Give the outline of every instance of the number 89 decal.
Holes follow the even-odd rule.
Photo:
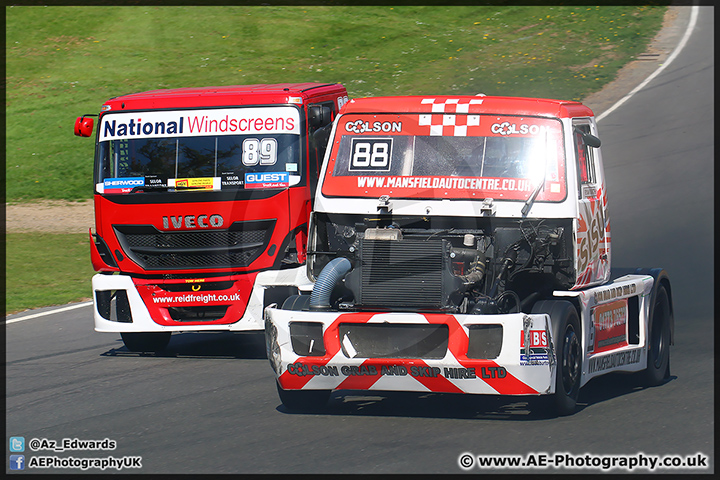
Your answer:
[[[242,148],[242,163],[246,166],[265,165],[274,165],[277,161],[277,142],[275,138],[263,138],[259,140],[256,138],[248,138],[243,141]]]
[[[351,144],[351,161],[349,167],[349,171],[390,171],[392,149],[392,138],[353,138]]]

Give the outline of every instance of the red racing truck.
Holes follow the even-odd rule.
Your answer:
[[[522,396],[546,400],[558,415],[574,412],[580,388],[592,378],[611,372],[639,372],[645,384],[656,385],[668,378],[670,349],[673,338],[673,307],[669,275],[662,269],[611,270],[610,218],[599,137],[592,110],[577,102],[543,99],[479,96],[413,96],[358,99],[347,102],[335,120],[309,226],[307,274],[315,282],[311,294],[290,297],[278,308],[266,307],[266,343],[281,400],[289,409],[323,406],[333,390],[415,391]]]
[[[299,83],[289,84],[234,86],[158,90],[121,96],[107,100],[99,113],[94,166],[95,233],[90,232],[91,261],[98,274],[92,277],[95,331],[120,333],[126,347],[132,351],[159,351],[166,347],[173,331],[263,330],[262,308],[299,292],[308,281],[301,265],[305,262],[308,219],[332,118],[348,99],[346,89],[340,84]],[[92,136],[95,115],[84,115],[76,120],[75,135]]]

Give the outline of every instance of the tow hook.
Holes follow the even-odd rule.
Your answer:
[[[378,213],[383,214],[387,214],[391,213],[393,208],[392,204],[388,195],[383,195],[378,198],[379,202],[377,208]]]
[[[493,198],[487,198],[483,200],[481,207],[481,215],[484,216],[495,216],[496,208],[493,202]]]
[[[530,329],[533,323],[532,317],[527,315],[523,315],[523,322],[524,344],[526,361],[527,361],[529,365],[533,363],[532,358],[530,354]]]
[[[545,327],[546,337],[548,340],[548,346],[546,347],[546,351],[548,356],[548,360],[551,371],[556,362],[554,352],[554,346],[552,336],[549,327],[548,322],[546,322]]]
[[[530,338],[530,330],[533,324],[533,318],[524,314],[523,319],[524,350],[524,351],[528,364],[539,364],[539,360],[533,358],[530,354],[531,351],[530,346],[531,345]],[[548,323],[546,321],[545,326],[546,337],[548,340],[548,346],[544,348],[548,356],[548,362],[551,369],[555,365],[554,346]]]

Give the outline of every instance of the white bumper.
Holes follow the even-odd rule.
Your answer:
[[[263,311],[265,290],[270,287],[283,286],[291,286],[303,290],[311,289],[311,282],[307,279],[305,266],[292,269],[267,271],[257,273],[247,300],[232,300],[236,305],[246,303],[243,313],[238,319],[233,319],[224,323],[172,322],[165,313],[165,318],[160,314],[157,305],[147,306],[131,277],[124,275],[94,275],[92,279],[95,330],[99,332],[147,332],[178,331],[255,331],[263,329]],[[116,310],[117,300],[109,310],[99,308],[98,292],[110,292],[125,291],[130,312],[129,317],[119,316]],[[162,306],[172,306],[168,303]],[[151,311],[155,312],[154,319]]]
[[[294,311],[266,308],[266,339],[269,359],[281,387],[287,390],[350,389],[355,390],[420,391],[515,395],[533,395],[554,393],[556,362],[551,336],[550,316],[544,314],[466,315],[394,313],[351,313]],[[357,352],[350,337],[357,325],[374,325],[379,327],[404,325],[429,327],[427,331],[439,328],[446,332],[446,343],[441,345],[430,358],[396,358],[393,354],[367,358]],[[498,345],[488,348],[497,352],[493,358],[469,358],[469,343],[477,344],[479,332],[489,325],[497,333],[499,324],[503,330]],[[314,322],[322,326],[322,338],[311,339],[310,355],[299,355],[293,345],[293,339],[298,346],[302,340],[296,335],[291,339],[291,325],[295,322]],[[316,341],[324,345],[317,346]]]

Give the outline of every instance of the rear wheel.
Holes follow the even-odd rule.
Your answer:
[[[577,311],[571,303],[566,301],[540,301],[533,306],[532,313],[546,313],[550,315],[552,324],[552,336],[556,357],[556,374],[555,393],[551,398],[548,406],[558,415],[569,415],[575,413],[581,382],[582,360],[582,335]]]
[[[283,405],[290,410],[305,411],[310,411],[319,410],[326,406],[330,396],[331,390],[285,390],[276,382],[278,394]]]
[[[659,384],[669,377],[670,324],[671,315],[669,298],[666,288],[662,285],[658,287],[653,305],[653,310],[651,318],[650,329],[648,337],[648,354],[647,367],[642,373],[643,384],[647,386],[654,386]]]
[[[121,335],[123,342],[128,350],[134,352],[151,352],[155,353],[164,350],[167,346],[170,340],[171,332],[123,332]]]

